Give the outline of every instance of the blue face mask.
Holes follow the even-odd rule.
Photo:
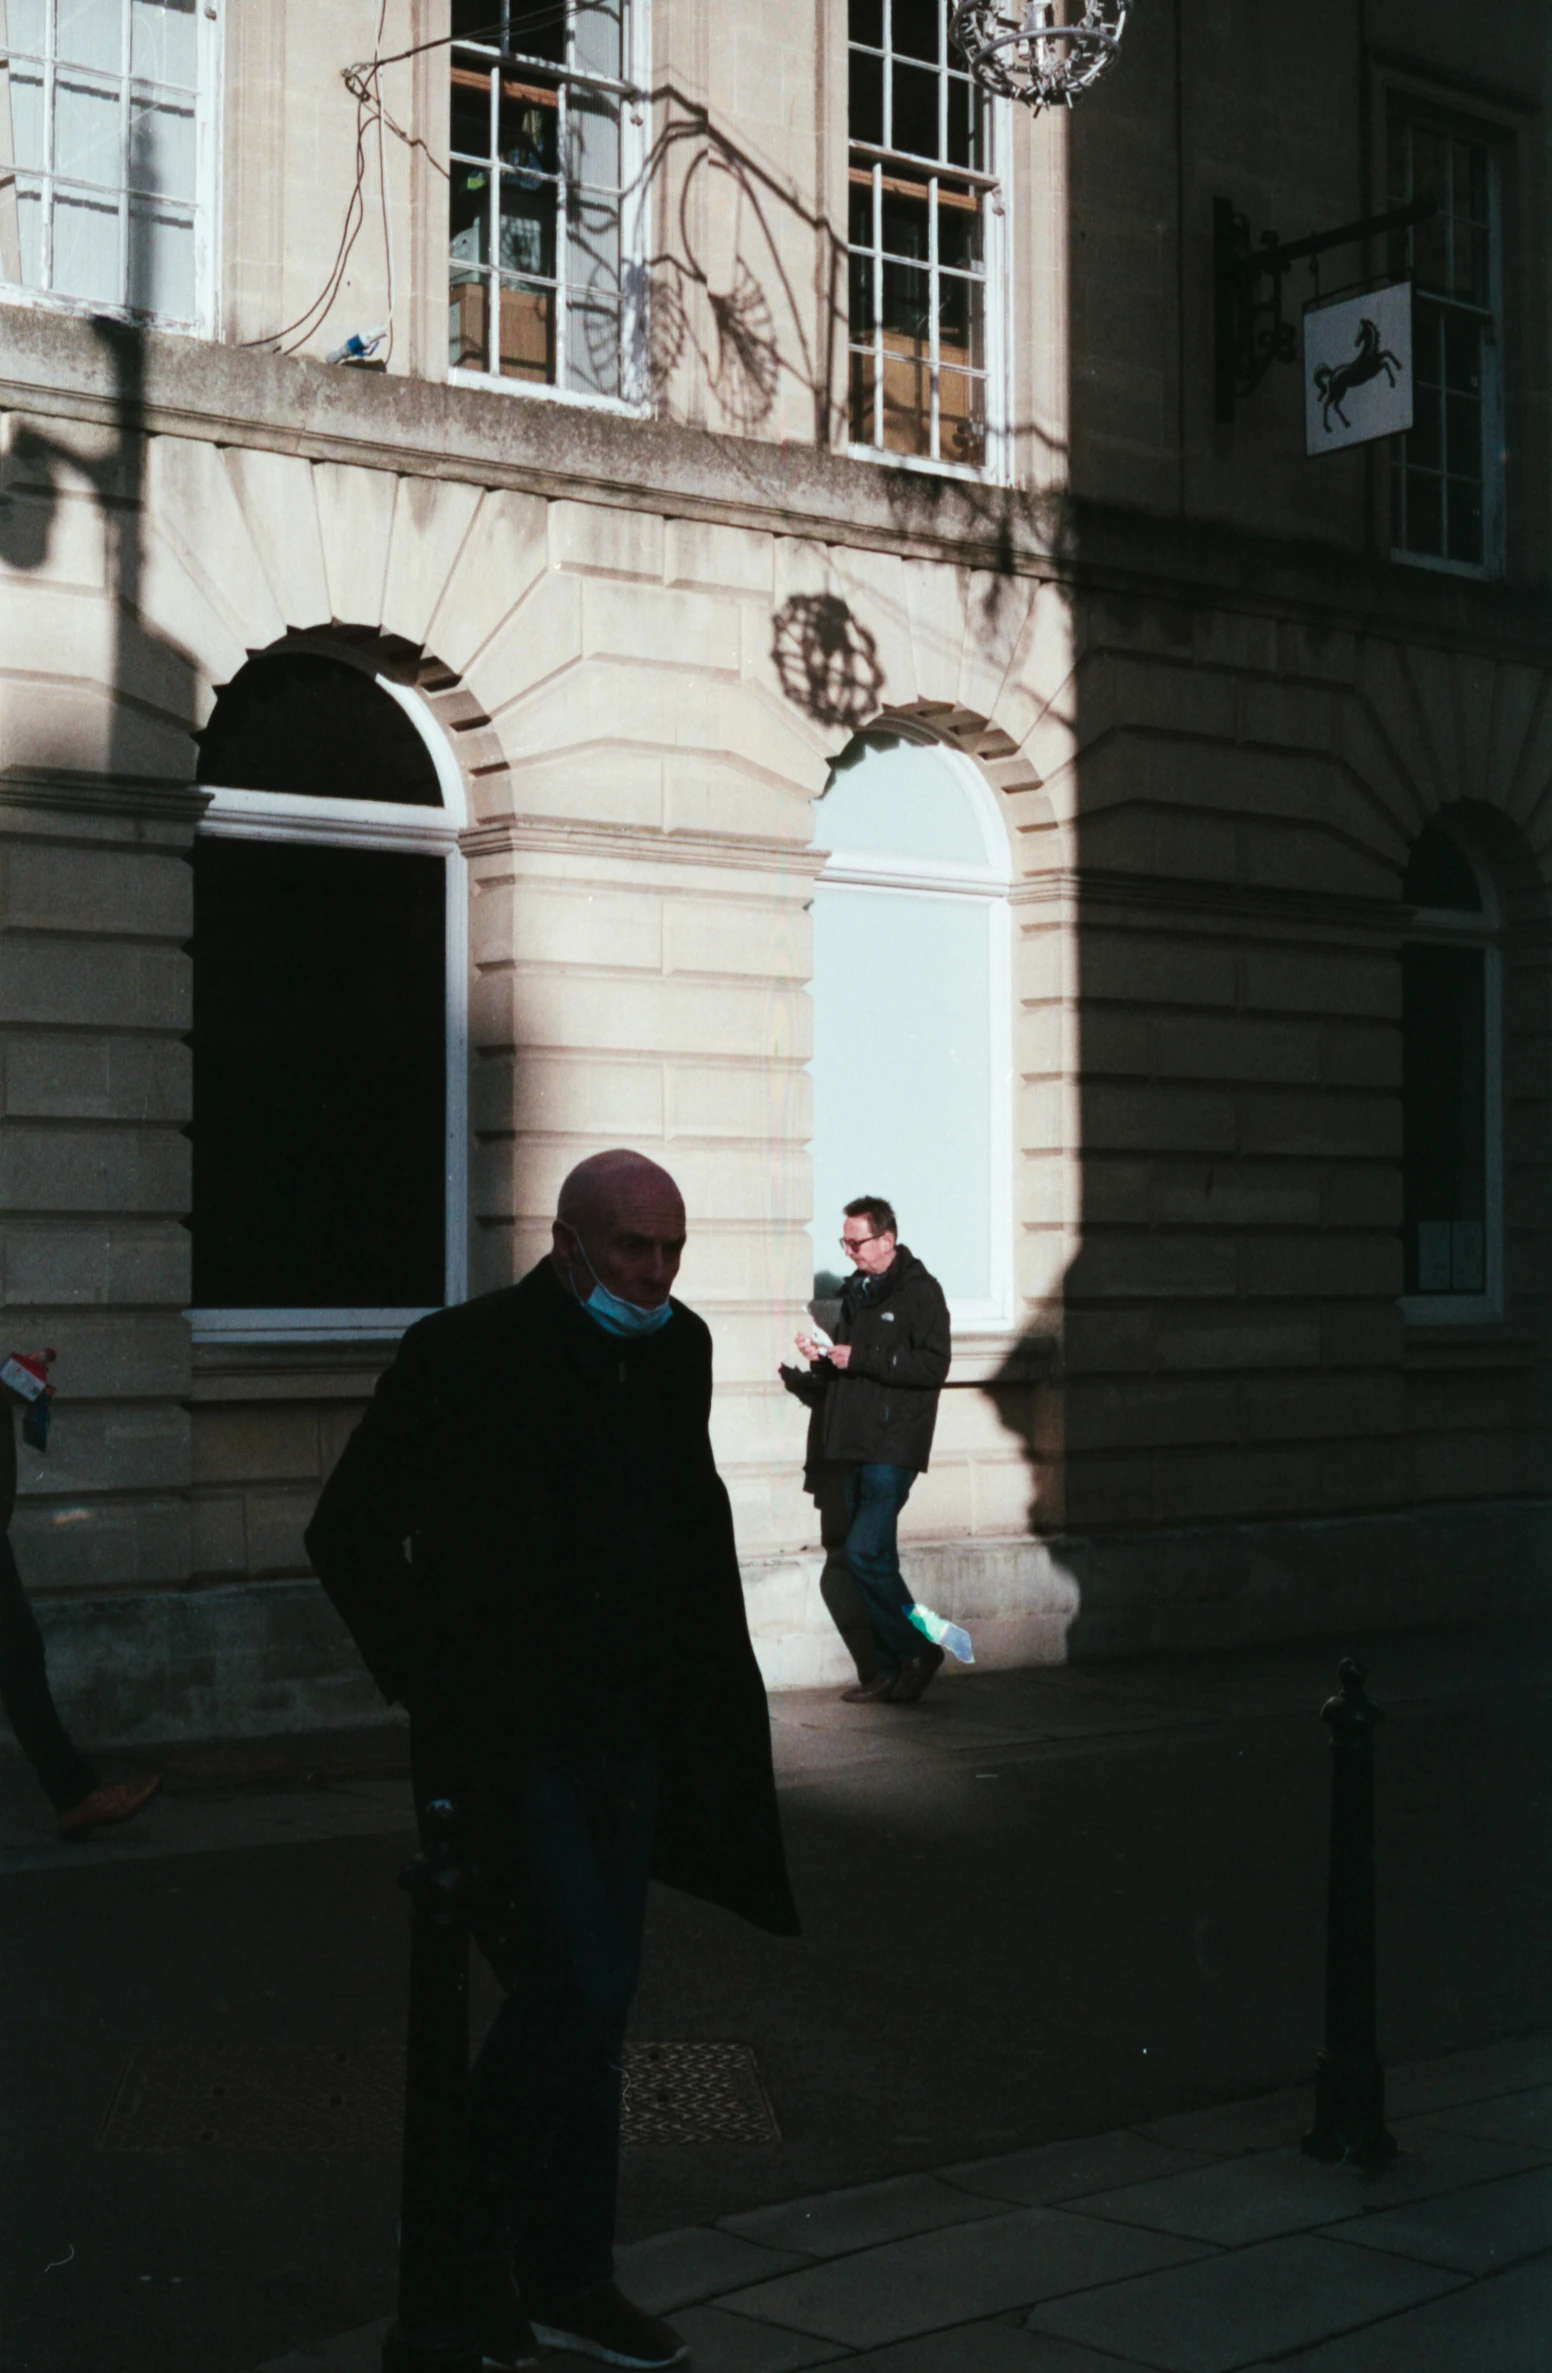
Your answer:
[[[637,1305],[615,1294],[600,1281],[578,1233],[575,1240],[586,1264],[595,1281],[592,1292],[584,1302],[578,1294],[579,1304],[604,1331],[616,1337],[636,1337],[655,1333],[668,1323],[672,1315],[672,1304],[666,1300],[658,1307],[646,1307]]]

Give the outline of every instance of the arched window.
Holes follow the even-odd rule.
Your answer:
[[[814,1230],[819,1280],[845,1267],[836,1245],[844,1203],[863,1193],[883,1194],[897,1207],[903,1238],[942,1281],[958,1325],[991,1327],[1011,1323],[1011,1052],[1006,835],[993,793],[969,758],[892,730],[861,734],[844,754],[816,811],[815,843],[828,851],[814,906]]]
[[[1403,951],[1403,1186],[1404,1276],[1407,1316],[1422,1322],[1497,1316],[1502,1306],[1501,1140],[1502,1136],[1500,960],[1495,938],[1501,916],[1490,872],[1467,842],[1445,824],[1435,823],[1418,838],[1404,876],[1403,895],[1412,910]]]
[[[255,1341],[391,1337],[423,1310],[463,1296],[465,1267],[466,1001],[465,884],[455,835],[464,816],[461,775],[416,695],[354,656],[284,647],[253,658],[222,691],[201,738],[200,781],[212,794],[195,843],[193,1079],[193,1322],[196,1338]]]

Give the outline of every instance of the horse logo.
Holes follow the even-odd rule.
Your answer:
[[[1312,378],[1322,406],[1322,428],[1330,434],[1333,410],[1344,427],[1352,426],[1343,408],[1343,400],[1355,388],[1377,377],[1383,371],[1390,386],[1394,386],[1401,367],[1399,358],[1381,344],[1379,328],[1371,318],[1360,318],[1355,345],[1358,350],[1352,360],[1334,368],[1324,364],[1317,367]]]

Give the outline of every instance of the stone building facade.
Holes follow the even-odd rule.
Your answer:
[[[774,1379],[834,1232],[814,1111],[838,1110],[913,995],[929,1017],[902,1076],[940,1241],[905,1235],[936,1270],[968,1254],[938,1456],[906,1511],[918,1590],[996,1663],[1458,1616],[1538,1604],[1548,1528],[1549,848],[1552,844],[1546,195],[1552,37],[1514,0],[1314,0],[1297,12],[1183,0],[1134,9],[1119,63],[1070,118],[974,109],[935,0],[517,7],[432,0],[106,0],[90,45],[47,0],[10,0],[0,214],[0,997],[4,1295],[10,1348],[57,1345],[58,1423],[46,1458],[27,1452],[14,1538],[82,1732],[152,1738],[360,1718],[372,1701],[306,1568],[302,1525],[409,1307],[506,1283],[540,1255],[559,1177],[588,1150],[623,1141],[661,1157],[685,1185],[692,1232],[681,1285],[717,1338],[716,1448],[733,1495],[756,1645],[775,1686],[844,1675],[796,1408]],[[1215,412],[1213,200],[1292,239],[1439,188],[1436,224],[1330,256],[1321,292],[1411,270],[1420,395],[1411,437],[1306,459],[1300,370],[1275,364],[1224,420]],[[283,938],[251,850],[423,869],[438,885],[439,1107],[428,1134],[403,1046],[369,1047],[353,1174],[252,1190],[266,1147],[289,1147],[353,990]],[[196,1288],[224,1193],[235,1279],[372,1231],[374,1146],[419,1133],[436,1181],[440,1295]],[[430,789],[307,779],[303,704],[294,785],[215,770],[316,667],[408,725]],[[903,747],[930,841],[934,781],[976,842],[836,852],[826,824]],[[871,1009],[867,934],[831,959],[871,896],[917,952]],[[984,964],[985,1034],[933,1045],[930,1017]],[[975,908],[985,958],[938,924]],[[391,323],[365,366],[325,355]]]

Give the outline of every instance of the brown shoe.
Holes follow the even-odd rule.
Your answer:
[[[841,1692],[843,1702],[857,1703],[884,1701],[891,1697],[899,1675],[897,1671],[877,1672],[868,1680],[860,1680]]]
[[[908,1660],[902,1665],[890,1694],[890,1702],[897,1704],[914,1703],[920,1699],[945,1660],[944,1651],[935,1645],[929,1645],[920,1656]]]
[[[77,1804],[59,1813],[57,1819],[58,1834],[63,1839],[87,1838],[96,1828],[126,1822],[142,1810],[161,1785],[161,1774],[150,1774],[128,1781],[103,1783]]]

